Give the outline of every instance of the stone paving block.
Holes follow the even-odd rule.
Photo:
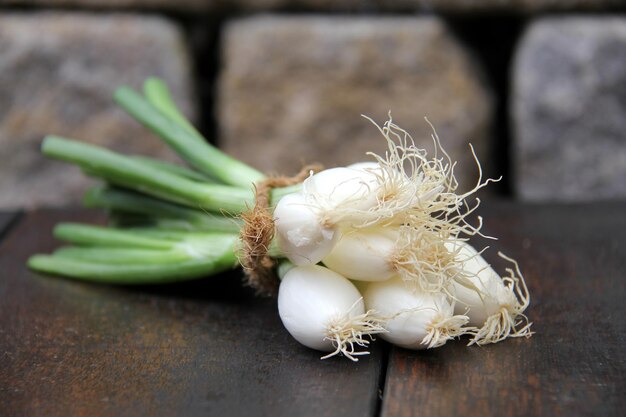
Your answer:
[[[515,180],[516,192],[523,200],[546,201],[550,200],[583,201],[626,198],[626,17],[564,17],[542,19],[529,27],[521,42],[515,62],[513,78],[513,102]]]
[[[145,78],[152,75],[161,77],[167,81],[182,108],[193,116],[193,102],[191,88],[190,61],[181,30],[169,20],[157,17],[123,14],[43,13],[5,13],[0,15],[0,161],[0,208],[28,207],[38,205],[60,205],[77,204],[87,182],[78,170],[66,164],[44,159],[38,149],[45,134],[53,134],[79,139],[106,146],[123,152],[175,158],[164,145],[116,106],[112,99],[113,90],[122,83],[139,88]]]
[[[425,11],[431,10],[434,11],[454,13],[492,13],[496,12],[509,13],[519,13],[523,14],[556,11],[600,11],[608,9],[613,9],[624,8],[623,0],[403,0],[399,1],[387,0],[382,0],[379,2],[383,7],[390,8],[405,9],[410,8]],[[316,0],[303,0],[306,1],[318,1]]]
[[[77,7],[83,9],[103,10],[114,9],[124,9],[163,10],[189,12],[195,12],[212,10],[216,8],[219,0],[0,0],[0,5],[35,6],[50,8],[66,8]]]
[[[323,0],[157,0],[0,0],[0,4],[52,7],[75,7],[97,9],[124,9],[165,10],[185,13],[206,12],[251,12],[285,10],[328,12],[355,11],[360,12],[413,12],[478,13],[533,13],[553,11],[599,11],[624,8],[623,0],[345,0],[339,1]]]
[[[395,18],[289,17],[264,16],[237,20],[228,25],[223,36],[223,69],[219,82],[219,116],[221,145],[232,154],[268,172],[293,173],[305,162],[319,161],[328,166],[343,165],[366,159],[366,151],[384,152],[385,144],[377,129],[360,115],[365,114],[382,124],[390,110],[397,124],[409,131],[421,146],[432,149],[431,129],[424,119],[425,115],[434,124],[445,148],[459,161],[458,173],[464,188],[474,180],[477,172],[468,147],[469,142],[473,143],[484,161],[492,122],[492,97],[482,78],[482,73],[468,52],[442,21],[434,17]]]

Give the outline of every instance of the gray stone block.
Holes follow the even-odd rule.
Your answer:
[[[366,151],[384,152],[385,143],[377,129],[360,116],[365,114],[382,124],[391,110],[395,121],[412,134],[418,144],[432,150],[431,129],[424,119],[426,115],[436,128],[444,146],[459,161],[458,174],[464,188],[476,178],[476,171],[468,146],[471,141],[484,159],[492,118],[492,98],[482,79],[481,72],[467,50],[461,45],[442,21],[434,17],[400,18],[276,17],[266,16],[237,20],[227,26],[223,38],[223,69],[219,82],[219,116],[221,145],[229,152],[265,171],[289,174],[297,171],[304,162],[321,162],[327,166],[344,165],[366,159]]]
[[[531,25],[521,41],[515,62],[513,78],[513,102],[515,182],[517,194],[524,200],[542,200],[589,201],[597,199],[613,199],[626,198],[626,18],[598,17],[545,18]]]
[[[206,11],[215,9],[219,0],[178,0],[174,1],[170,0],[0,0],[0,5],[5,4],[23,6],[59,7],[65,8],[72,7],[107,10],[108,9],[133,9],[156,10],[168,10],[190,12]]]
[[[164,145],[116,106],[112,99],[113,90],[122,83],[139,88],[145,78],[152,75],[161,77],[168,82],[176,99],[188,114],[192,109],[190,70],[189,58],[181,31],[171,22],[163,18],[118,14],[93,15],[82,13],[5,13],[0,16],[0,161],[0,208],[44,205],[60,205],[77,204],[88,181],[74,168],[62,163],[45,159],[39,152],[40,143],[46,134],[56,134],[100,144],[122,152],[152,155],[171,159],[176,157]]]
[[[168,10],[186,13],[200,12],[267,11],[284,9],[322,12],[353,11],[373,12],[378,11],[416,11],[454,13],[533,13],[551,11],[598,11],[623,8],[623,0],[344,0],[340,1],[324,0],[163,0],[0,0],[0,4],[52,7],[75,7],[97,9],[121,9]]]
[[[391,0],[383,0],[379,2],[387,7],[398,8],[402,6],[409,8],[416,8],[420,10],[432,10],[441,12],[464,13],[491,13],[496,12],[525,14],[552,11],[570,11],[574,10],[597,11],[608,9],[623,7],[623,0],[402,0],[399,2]]]

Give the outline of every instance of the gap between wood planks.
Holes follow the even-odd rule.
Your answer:
[[[382,411],[385,388],[386,383],[389,360],[391,353],[391,345],[388,343],[383,341],[383,351],[381,355],[381,369],[378,382],[378,389],[377,400],[374,411],[374,416],[378,417],[381,416]]]
[[[8,234],[19,222],[23,216],[23,211],[13,212],[4,212],[0,211],[0,243]]]

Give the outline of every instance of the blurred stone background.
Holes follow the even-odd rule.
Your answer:
[[[78,204],[88,181],[70,166],[41,158],[38,148],[45,134],[56,134],[101,144],[116,150],[178,160],[169,150],[116,107],[111,98],[114,88],[124,83],[139,88],[146,77],[154,75],[166,79],[178,103],[212,142],[266,172],[294,173],[305,162],[321,162],[328,166],[363,161],[367,150],[382,151],[385,146],[376,128],[360,114],[383,124],[390,110],[394,120],[426,148],[432,146],[430,120],[452,158],[459,160],[457,173],[464,188],[473,183],[477,173],[467,144],[472,143],[488,175],[503,178],[491,193],[524,201],[581,201],[626,199],[626,19],[625,0],[349,0],[341,2],[315,0],[0,0],[0,209]]]

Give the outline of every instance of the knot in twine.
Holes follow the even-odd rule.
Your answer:
[[[246,283],[256,290],[258,294],[271,296],[276,294],[279,286],[279,279],[274,271],[275,261],[269,256],[268,251],[275,234],[275,226],[273,216],[270,210],[271,191],[275,188],[284,187],[297,184],[303,181],[313,172],[317,172],[322,169],[321,165],[307,165],[297,175],[292,177],[278,176],[270,177],[260,182],[255,185],[255,206],[240,216],[245,223],[241,229],[240,236],[241,243],[240,260],[246,279]]]

